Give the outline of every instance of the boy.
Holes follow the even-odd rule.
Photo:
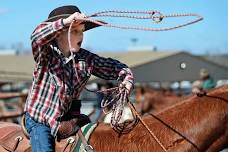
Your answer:
[[[81,48],[81,46],[83,39],[83,32],[99,26],[93,23],[82,21],[85,17],[76,6],[63,6],[53,10],[49,15],[48,20],[37,27],[32,34],[31,38],[32,44],[32,51],[36,64],[33,75],[33,83],[26,102],[25,109],[25,126],[28,133],[29,133],[33,152],[54,151],[55,143],[55,139],[58,135],[61,122],[65,115],[70,113],[73,117],[76,113],[80,112],[80,103],[75,108],[75,103],[78,103],[79,96],[90,76],[92,74],[101,78],[110,80],[113,79],[123,78],[121,85],[124,86],[129,95],[133,85],[133,75],[130,69],[125,65],[114,59],[101,57],[86,50]],[[71,57],[68,41],[68,31],[69,25],[75,20],[71,33],[71,44],[74,50],[73,55]]]

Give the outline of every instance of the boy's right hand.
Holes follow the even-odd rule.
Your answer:
[[[75,12],[75,13],[64,19],[63,20],[64,25],[68,25],[74,21],[76,21],[79,25],[82,21],[82,20],[86,18],[85,14],[77,12]]]

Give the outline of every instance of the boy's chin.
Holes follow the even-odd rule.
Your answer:
[[[79,52],[80,48],[78,47],[76,48],[71,48],[70,51],[72,52],[76,52],[74,53]]]

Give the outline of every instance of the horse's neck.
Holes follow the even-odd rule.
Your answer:
[[[171,130],[175,133],[166,134],[171,137],[170,138],[169,142],[175,142],[179,139],[184,139],[189,141],[187,142],[193,142],[189,145],[194,145],[194,142],[201,149],[206,147],[213,143],[213,140],[218,139],[221,134],[225,134],[225,128],[227,123],[228,107],[227,98],[228,100],[228,87],[224,87],[222,88],[216,89],[210,92],[209,92],[207,96],[199,97],[191,97],[182,103],[175,106],[153,117],[156,119],[162,124]]]

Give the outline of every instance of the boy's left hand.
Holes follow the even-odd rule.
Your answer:
[[[64,25],[68,25],[74,21],[78,22],[80,24],[81,21],[82,23],[82,20],[86,18],[86,15],[82,13],[75,12],[75,13],[64,19],[63,20]]]
[[[133,84],[130,82],[126,80],[127,81],[122,81],[124,82],[120,83],[120,87],[123,88],[125,88],[127,92],[128,95],[130,95],[130,94],[133,89]]]

